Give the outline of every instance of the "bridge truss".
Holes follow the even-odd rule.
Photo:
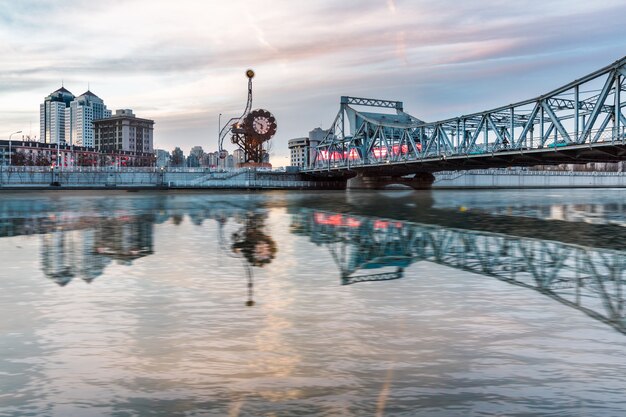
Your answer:
[[[601,148],[601,153],[586,158],[583,151],[555,161],[560,162],[586,162],[602,159],[616,160],[626,158],[624,143],[626,120],[623,114],[626,70],[626,57],[608,66],[539,97],[481,112],[434,122],[424,122],[404,112],[402,102],[350,97],[342,97],[338,114],[324,138],[318,145],[310,166],[310,170],[356,168],[363,166],[479,157],[487,155],[512,154],[526,156],[517,159],[517,165],[534,165],[546,162],[533,157],[533,153],[544,153],[548,150],[560,152],[571,149]],[[380,109],[394,109],[395,113],[375,113],[359,111],[356,107],[368,106]],[[430,171],[446,169],[445,164],[440,164],[435,168],[429,167]]]
[[[342,285],[402,278],[406,267],[420,261],[427,261],[493,278],[518,286],[534,290],[561,303],[578,310],[595,319],[605,323],[626,334],[625,290],[626,286],[626,252],[592,248],[552,241],[533,239],[493,233],[472,231],[429,225],[311,210],[304,210],[294,216],[292,227],[294,233],[309,236],[312,242],[327,247],[339,268]]]

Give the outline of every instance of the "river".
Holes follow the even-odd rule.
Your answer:
[[[327,192],[26,192],[0,193],[0,416],[492,416],[626,416],[626,324],[623,289],[626,276],[626,190],[555,190]]]

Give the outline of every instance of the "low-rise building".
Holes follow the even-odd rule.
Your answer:
[[[48,166],[65,168],[86,167],[145,167],[154,166],[154,153],[144,153],[125,151],[100,152],[90,147],[75,146],[57,143],[49,143],[21,140],[0,140],[0,154],[3,165],[22,166]]]
[[[93,121],[95,136],[95,149],[103,151],[127,151],[145,153],[153,153],[153,132],[154,120],[146,119],[136,117],[130,109],[123,109],[121,110],[116,110],[115,114],[110,117]]]
[[[308,137],[304,137],[300,138],[295,138],[288,141],[288,147],[290,151],[290,166],[305,167],[308,163],[308,156],[310,143]]]

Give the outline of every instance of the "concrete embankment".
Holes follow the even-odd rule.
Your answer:
[[[138,189],[345,189],[345,181],[320,180],[311,180],[300,174],[273,172],[240,171],[236,172],[183,172],[123,170],[83,171],[59,171],[61,172],[26,170],[17,168],[3,170],[0,174],[0,189]]]
[[[579,172],[557,171],[528,171],[488,170],[475,170],[469,171],[442,172],[435,174],[435,180],[431,188],[438,189],[482,189],[489,189],[500,188],[504,189],[523,188],[626,188],[626,173],[618,172]]]
[[[346,182],[341,180],[311,178],[299,173],[243,171],[231,172],[189,171],[184,172],[152,170],[136,170],[66,171],[56,172],[35,169],[7,168],[0,170],[0,189],[156,189],[346,189]],[[556,188],[626,188],[626,173],[612,172],[519,171],[515,170],[475,170],[471,171],[445,172],[436,173],[432,188],[439,189]]]

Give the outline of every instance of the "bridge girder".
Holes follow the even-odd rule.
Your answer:
[[[342,97],[339,112],[323,140],[317,146],[308,171],[366,169],[385,164],[401,162],[411,163],[412,171],[419,172],[421,163],[431,162],[429,171],[446,169],[445,164],[434,168],[432,159],[455,157],[480,158],[497,152],[516,151],[525,152],[552,148],[560,152],[571,146],[587,144],[592,147],[602,147],[607,144],[624,146],[626,121],[622,109],[626,104],[623,98],[626,78],[626,56],[612,64],[555,90],[535,98],[485,111],[434,122],[424,122],[404,112],[402,103],[395,101],[348,97]],[[379,113],[365,113],[352,106],[366,106],[384,109],[395,109],[397,114]],[[537,163],[554,163],[543,160]]]

